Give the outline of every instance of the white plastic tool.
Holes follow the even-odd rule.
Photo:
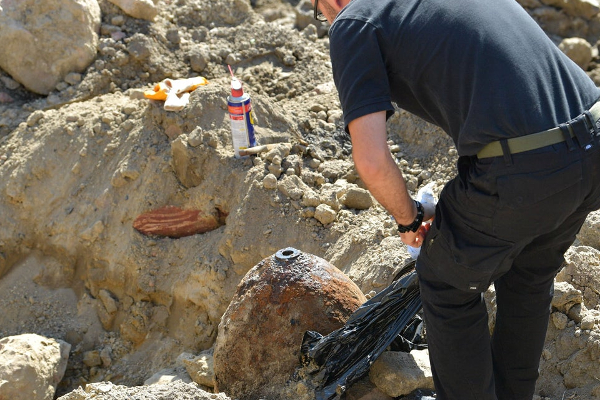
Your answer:
[[[418,191],[416,199],[418,201],[424,206],[428,205],[432,205],[434,208],[437,203],[437,200],[433,192],[433,187],[435,186],[435,182],[431,182],[424,186]],[[412,259],[416,260],[420,252],[420,247],[407,246],[408,252]],[[422,225],[423,224],[430,223],[431,219],[427,221],[423,221]]]

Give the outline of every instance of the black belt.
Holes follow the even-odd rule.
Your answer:
[[[495,157],[504,155],[503,142],[510,154],[514,154],[532,150],[558,143],[571,140],[576,137],[581,147],[590,143],[592,139],[591,133],[599,134],[595,123],[600,117],[600,101],[592,106],[590,110],[583,113],[579,116],[568,122],[548,130],[527,135],[494,142],[488,144],[476,154],[479,159],[484,158]]]

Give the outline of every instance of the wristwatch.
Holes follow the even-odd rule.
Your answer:
[[[414,200],[417,210],[417,214],[414,221],[408,226],[398,224],[398,230],[400,233],[413,232],[417,231],[421,225],[424,217],[424,209],[422,205],[419,201]]]

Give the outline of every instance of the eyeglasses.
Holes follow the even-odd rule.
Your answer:
[[[318,8],[318,0],[315,0],[314,3],[314,19],[318,21],[323,22],[327,21],[326,17],[324,15]]]

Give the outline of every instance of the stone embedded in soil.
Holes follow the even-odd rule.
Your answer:
[[[175,238],[178,238],[206,232],[213,230],[220,226],[219,220],[216,215],[207,214],[200,210],[184,210],[175,206],[167,206],[145,213],[137,217],[132,226],[141,233],[145,235],[151,235]]]
[[[213,353],[214,349],[210,349],[200,353],[198,356],[193,356],[188,359],[183,359],[182,361],[185,366],[186,370],[194,382],[207,387],[214,387],[214,362]]]
[[[373,200],[370,194],[367,190],[361,188],[355,187],[357,188],[351,188],[340,198],[340,202],[346,206],[346,207],[361,210],[370,208],[373,204]]]
[[[389,395],[395,397],[406,395],[417,389],[434,389],[431,369],[427,350],[414,350],[409,353],[388,351],[383,353],[375,362],[370,369],[369,378],[380,390]]]
[[[325,204],[321,204],[316,207],[315,214],[315,218],[324,225],[326,225],[334,221],[336,216],[336,212],[329,205]]]
[[[97,0],[56,0],[52,1],[20,1],[4,3],[0,10],[0,39],[3,44],[0,48],[0,67],[29,90],[36,93],[46,95],[51,92],[67,73],[74,71],[83,71],[97,57],[98,35],[101,18],[101,11]]]
[[[300,347],[304,333],[309,329],[325,335],[341,327],[354,310],[366,300],[359,288],[337,268],[321,258],[290,248],[279,251],[274,255],[263,260],[250,270],[239,285],[235,295],[221,320],[214,352],[214,371],[217,390],[235,398],[246,399],[263,397],[284,399],[283,388],[299,364]]]
[[[133,17],[142,19],[150,21],[154,20],[158,13],[158,9],[154,3],[150,0],[108,0],[112,3],[116,5],[121,8],[124,12]]]
[[[50,400],[54,398],[56,387],[65,373],[71,345],[61,340],[52,339],[35,334],[23,334],[15,336],[6,337],[0,340],[0,399],[23,400]]]
[[[568,312],[571,307],[582,302],[582,296],[580,291],[575,288],[570,284],[566,282],[556,282],[554,286],[554,293],[552,302],[552,306],[558,310],[564,312]]]

